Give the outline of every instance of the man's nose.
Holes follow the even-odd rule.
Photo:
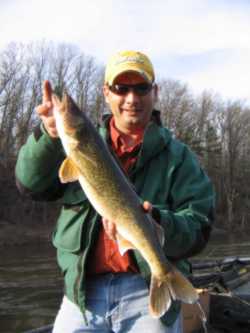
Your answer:
[[[140,98],[131,88],[126,95],[125,98],[125,100],[126,102],[131,104],[136,103],[139,101]]]

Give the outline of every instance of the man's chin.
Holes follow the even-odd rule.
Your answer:
[[[129,130],[129,128],[135,130],[140,130],[144,128],[144,124],[138,119],[132,118],[133,119],[129,118],[131,119],[127,119],[126,124],[128,126],[126,126]]]
[[[129,126],[129,124],[134,125],[140,125],[140,121],[141,123],[140,119],[139,119],[136,117],[127,117],[126,122]]]

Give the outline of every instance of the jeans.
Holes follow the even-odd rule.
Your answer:
[[[165,326],[159,319],[152,318],[148,310],[148,289],[144,279],[139,274],[121,273],[116,274],[105,274],[89,279],[86,286],[87,299],[86,306],[86,316],[88,323],[87,326],[84,320],[83,315],[77,306],[64,296],[62,304],[55,321],[53,333],[86,333],[90,332],[105,333],[175,333],[183,333],[181,314],[177,319],[173,325],[169,327]]]

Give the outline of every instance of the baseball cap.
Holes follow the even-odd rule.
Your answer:
[[[106,66],[105,77],[105,83],[112,85],[116,77],[121,74],[125,72],[133,71],[138,73],[145,78],[149,82],[153,84],[155,77],[153,66],[149,58],[144,54],[140,52],[136,51],[122,51],[112,56],[108,62]]]

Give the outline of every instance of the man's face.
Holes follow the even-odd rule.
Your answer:
[[[153,87],[147,94],[142,96],[136,92],[133,88],[128,90],[128,92],[123,94],[118,94],[111,90],[106,84],[103,89],[104,95],[114,117],[116,127],[121,131],[127,133],[131,132],[131,133],[135,132],[139,130],[145,129],[150,120],[152,111],[155,103],[157,99],[157,87],[155,84]],[[114,85],[128,85],[147,84],[147,81],[141,76],[135,72],[128,72],[120,75],[114,80]]]

